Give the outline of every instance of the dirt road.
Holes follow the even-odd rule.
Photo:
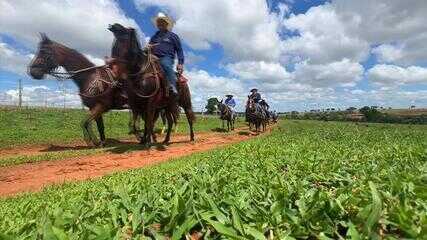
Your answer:
[[[46,186],[54,184],[60,184],[65,182],[92,179],[119,171],[143,167],[167,161],[175,158],[189,155],[195,153],[205,151],[246,140],[255,137],[248,132],[243,130],[248,128],[243,128],[229,134],[212,132],[208,133],[198,134],[196,142],[188,142],[188,136],[184,135],[176,136],[172,138],[172,144],[166,147],[161,145],[153,146],[150,150],[142,149],[140,145],[131,141],[120,142],[117,146],[106,153],[54,161],[42,161],[40,162],[0,168],[0,196],[4,197],[18,194],[24,192],[33,192],[42,190]],[[46,147],[38,146],[33,147],[27,147],[20,150],[19,148],[0,151],[3,154],[37,154],[46,150]],[[82,146],[74,145],[66,145],[62,147],[56,146],[56,151],[85,148]]]

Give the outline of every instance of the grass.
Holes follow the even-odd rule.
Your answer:
[[[3,239],[87,239],[161,239],[166,236],[177,240],[188,234],[197,233],[208,239],[300,239],[306,238],[333,239],[379,239],[424,238],[427,234],[427,163],[427,126],[339,123],[307,121],[282,121],[279,126],[272,134],[221,149],[194,155],[152,167],[119,173],[96,180],[69,184],[49,188],[43,192],[0,200],[0,229]]]
[[[40,108],[24,109],[21,110],[4,108],[0,110],[0,139],[0,148],[31,144],[51,144],[68,143],[82,139],[81,122],[85,117],[87,113],[86,111],[74,109],[44,109]],[[129,113],[126,111],[112,111],[104,115],[106,138],[129,138],[128,129]],[[216,117],[198,117],[194,127],[196,132],[209,131],[220,126],[220,120]],[[183,133],[188,133],[188,125],[186,121],[185,115],[182,115],[179,120],[178,132]],[[95,123],[93,127],[95,133],[96,128]],[[244,123],[240,122],[240,126]]]

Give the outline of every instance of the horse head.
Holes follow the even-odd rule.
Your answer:
[[[135,29],[131,28],[127,28],[122,25],[118,23],[112,24],[114,25],[109,25],[108,30],[112,32],[115,38],[112,49],[111,57],[132,63],[136,63],[139,59],[141,54],[141,49]]]
[[[40,33],[41,37],[41,41],[40,41],[38,46],[38,50],[28,67],[28,72],[33,78],[38,80],[43,79],[46,74],[48,74],[59,66],[57,59],[56,53],[54,47],[55,43],[48,38],[45,33]]]
[[[248,96],[247,104],[246,108],[248,108],[246,109],[252,112],[256,111],[255,110],[255,103],[253,99]]]

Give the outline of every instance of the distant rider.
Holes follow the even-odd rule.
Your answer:
[[[229,107],[231,111],[233,116],[235,115],[235,109],[236,103],[233,97],[233,95],[229,94],[227,96],[226,94],[226,99],[224,103]]]
[[[256,103],[257,103],[261,100],[261,96],[259,92],[258,94],[258,89],[254,88],[250,90],[251,94],[247,97],[249,97],[249,99],[251,99]]]
[[[172,92],[176,95],[177,93],[177,88],[176,84],[177,80],[177,76],[173,68],[174,64],[175,54],[178,58],[178,64],[176,69],[179,74],[182,74],[183,70],[184,58],[183,52],[180,40],[178,36],[174,33],[171,30],[174,24],[173,20],[169,17],[162,13],[160,13],[152,19],[153,23],[157,26],[158,30],[151,38],[149,44],[153,46],[153,54],[159,58],[161,66],[165,74],[165,76],[169,81]]]

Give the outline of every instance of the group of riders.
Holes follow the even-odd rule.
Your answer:
[[[109,26],[108,30],[112,32],[115,38],[111,53],[111,57],[106,59],[106,65],[96,66],[80,53],[59,43],[52,41],[43,33],[39,46],[39,50],[29,65],[29,74],[35,79],[43,79],[46,73],[60,79],[71,79],[77,84],[83,105],[89,108],[89,114],[82,123],[82,127],[86,142],[96,145],[103,145],[105,141],[103,114],[112,109],[120,109],[129,108],[132,112],[131,130],[142,143],[149,145],[152,140],[156,142],[153,127],[162,110],[167,120],[168,130],[164,142],[169,143],[171,129],[179,114],[179,106],[184,109],[188,121],[190,132],[190,140],[194,140],[193,123],[196,119],[192,109],[191,96],[188,85],[182,74],[184,70],[184,58],[183,49],[179,37],[171,31],[174,24],[173,20],[162,12],[151,20],[158,29],[150,39],[148,46],[141,48],[135,29],[125,27],[117,23]],[[269,106],[266,101],[262,99],[257,89],[252,89],[248,99],[247,110],[247,119],[250,124],[253,116],[257,115],[270,116]],[[232,95],[228,95],[224,105],[229,107],[234,117],[236,104]],[[139,118],[144,118],[144,136],[139,135],[138,126]],[[91,132],[90,126],[95,120],[101,141]],[[65,73],[56,71],[58,67],[62,67],[67,71]],[[176,58],[178,59],[176,67],[174,67]]]
[[[248,101],[250,100],[259,105],[264,111],[267,119],[272,119],[270,120],[276,121],[277,119],[277,114],[276,110],[270,111],[270,107],[266,100],[262,98],[260,93],[259,93],[257,88],[254,88],[250,90],[250,94],[248,96]],[[227,107],[229,107],[233,114],[236,114],[235,108],[236,106],[236,102],[233,95],[229,94],[227,94],[224,103]],[[247,117],[245,121],[248,121]]]
[[[174,24],[173,20],[168,16],[163,13],[160,13],[152,19],[153,23],[157,26],[158,30],[150,39],[149,45],[152,49],[152,54],[159,58],[159,62],[165,77],[168,81],[170,90],[173,96],[179,97],[177,89],[177,76],[182,76],[184,69],[184,57],[183,50],[180,39],[177,34],[176,34],[171,31]],[[266,117],[275,121],[277,120],[277,112],[268,110],[270,107],[265,99],[262,99],[260,94],[256,88],[252,88],[248,97],[256,104],[262,107],[265,112]],[[236,114],[235,109],[236,103],[232,94],[226,95],[225,105],[229,107],[234,117]],[[175,57],[177,55],[178,62],[175,73],[174,67]]]
[[[276,110],[270,111],[270,105],[268,105],[267,101],[261,97],[261,94],[259,93],[257,88],[254,88],[250,90],[250,94],[248,96],[248,101],[246,104],[246,109],[248,109],[248,105],[249,101],[251,101],[255,104],[259,106],[264,112],[265,117],[267,121],[271,120],[276,123],[278,116]],[[231,110],[232,114],[236,115],[235,106],[236,108],[236,101],[234,100],[234,96],[230,94],[225,95],[226,99],[225,98],[224,104]],[[249,122],[249,120],[247,116],[246,117],[246,121]]]

